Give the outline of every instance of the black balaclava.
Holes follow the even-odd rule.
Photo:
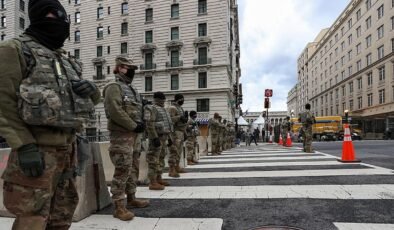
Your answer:
[[[129,77],[130,82],[132,82],[135,74],[135,69],[131,68],[129,68],[126,73],[125,75],[128,79]]]
[[[181,94],[176,94],[174,97],[175,102],[180,106],[182,106],[184,103],[184,96]]]
[[[58,0],[29,0],[28,11],[30,22],[30,26],[26,29],[25,33],[37,39],[40,43],[53,50],[60,48],[63,46],[65,40],[69,37],[70,33],[70,26],[67,14],[64,8]],[[53,14],[58,18],[50,18],[45,16],[49,13]]]
[[[163,93],[159,91],[160,92],[155,92],[153,96],[154,102],[157,105],[161,107],[164,107],[164,105],[166,98],[164,94],[165,93]]]

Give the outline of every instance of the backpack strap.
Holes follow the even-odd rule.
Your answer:
[[[33,55],[33,53],[31,49],[27,44],[26,46],[26,42],[31,41],[31,39],[23,36],[18,37],[20,38],[12,38],[15,40],[19,41],[21,44],[21,46],[23,54],[26,64],[26,71],[24,77],[23,75],[23,79],[27,78],[29,76],[36,64],[36,61]]]

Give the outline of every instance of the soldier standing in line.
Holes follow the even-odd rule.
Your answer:
[[[287,134],[290,130],[291,126],[290,125],[290,117],[288,116],[282,121],[281,128],[281,133],[283,142],[283,146],[286,146]]]
[[[182,106],[184,103],[184,96],[181,94],[176,94],[174,97],[174,101],[168,109],[168,111],[171,117],[172,121],[174,125],[174,132],[170,134],[173,144],[169,149],[170,151],[170,155],[168,160],[169,168],[169,177],[180,177],[179,173],[185,173],[184,169],[180,167],[180,161],[181,155],[183,151],[183,146],[184,138],[186,134],[186,130],[188,118],[188,112],[183,110]]]
[[[111,160],[115,167],[115,170],[111,184],[112,201],[113,200],[115,207],[113,216],[121,220],[130,220],[134,217],[133,213],[126,209],[124,202],[124,196],[127,195],[127,205],[141,208],[148,206],[149,202],[145,200],[137,200],[135,196],[136,190],[136,180],[132,177],[133,153],[133,148],[138,135],[144,132],[144,124],[142,118],[142,98],[132,83],[137,66],[133,65],[132,61],[123,57],[117,57],[114,72],[116,81],[106,85],[103,91],[105,112],[108,120],[107,128],[110,132],[110,143],[109,152]]]
[[[197,143],[197,136],[199,136],[198,124],[196,120],[197,116],[197,115],[196,111],[191,111],[190,113],[190,117],[188,121],[186,130],[187,134],[186,144],[187,158],[187,164],[189,165],[193,165],[199,163],[194,159],[196,158],[195,153],[195,147]]]
[[[228,134],[227,125],[227,121],[228,120],[224,119],[222,125],[222,144],[221,142],[222,151],[228,150],[227,149]]]
[[[146,129],[149,141],[149,148],[147,153],[148,171],[148,177],[150,181],[149,188],[151,190],[162,190],[170,184],[162,179],[162,175],[165,164],[164,159],[166,154],[166,150],[167,146],[171,147],[173,142],[169,136],[173,131],[173,126],[170,115],[164,107],[166,99],[164,93],[160,92],[155,92],[153,98],[154,98],[153,105],[149,105],[145,106],[144,115],[144,119],[146,123]]]
[[[218,153],[220,156],[223,150],[222,148],[223,144],[223,132],[224,134],[223,126],[224,128],[222,121],[222,116],[219,116],[219,128],[218,143],[219,147],[218,145]]]
[[[299,119],[298,119],[302,124],[303,144],[303,146],[304,152],[311,153],[313,153],[312,144],[313,136],[312,127],[314,123],[316,123],[315,117],[314,117],[310,111],[311,107],[311,106],[308,102],[305,106],[306,111],[305,111],[299,115]]]
[[[82,79],[82,67],[75,59],[64,56],[65,51],[61,49],[65,41],[69,36],[70,24],[65,10],[58,0],[30,0],[28,6],[28,15],[31,24],[20,37],[8,40],[0,43],[0,132],[11,148],[7,166],[2,176],[4,180],[3,191],[3,202],[8,211],[16,216],[12,229],[17,230],[27,229],[42,230],[67,230],[71,225],[73,215],[79,201],[75,182],[76,170],[76,132],[82,132],[83,124],[94,115],[94,105],[98,103],[100,98],[100,92],[94,83]]]
[[[208,124],[209,131],[211,138],[212,147],[211,148],[212,155],[218,155],[219,153],[219,142],[220,124],[219,119],[220,115],[217,113],[215,113],[213,118],[210,118]]]

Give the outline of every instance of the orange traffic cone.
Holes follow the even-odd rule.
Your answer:
[[[290,134],[288,131],[287,136],[286,143],[286,147],[292,147],[292,143]]]
[[[337,160],[344,163],[362,162],[359,160],[355,159],[355,153],[351,137],[350,131],[349,124],[345,124],[344,127],[344,136],[342,154],[342,158]]]
[[[279,144],[278,142],[279,145],[283,145],[283,140],[281,134],[279,134]]]

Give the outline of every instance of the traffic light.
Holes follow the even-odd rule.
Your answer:
[[[238,94],[238,88],[237,84],[233,84],[233,94],[236,95]]]
[[[269,107],[269,98],[265,98],[264,104],[264,108],[268,109]]]
[[[243,100],[242,95],[241,93],[238,97],[238,100],[239,104],[242,104]]]

